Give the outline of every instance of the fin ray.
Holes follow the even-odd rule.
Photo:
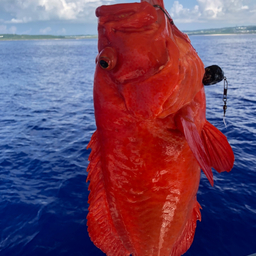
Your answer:
[[[214,126],[207,121],[206,122],[202,131],[202,139],[205,148],[209,157],[211,166],[217,171],[220,173],[225,171],[229,172],[232,168],[234,163],[234,154],[232,149],[230,145],[227,140],[226,136]]]
[[[204,145],[201,139],[195,124],[188,116],[184,116],[180,114],[176,117],[176,121],[179,129],[182,131],[193,154],[201,168],[204,172],[210,183],[213,187],[214,180],[213,182],[213,176],[211,168],[209,161],[208,156],[204,147]]]
[[[171,256],[179,256],[185,253],[190,247],[193,241],[196,227],[196,224],[197,220],[201,221],[201,215],[200,211],[201,207],[195,198],[195,204],[191,214],[191,216],[185,225],[181,234],[174,245],[172,251]]]
[[[88,201],[89,203],[89,212],[87,216],[87,220],[88,232],[91,239],[95,245],[108,255],[117,256],[123,256],[131,254],[127,251],[119,237],[113,223],[110,213],[107,200],[104,184],[100,158],[100,147],[96,131],[93,135],[89,144],[88,145],[92,150],[89,159],[90,163],[87,169],[88,173],[87,181],[90,181],[89,188],[90,192]]]

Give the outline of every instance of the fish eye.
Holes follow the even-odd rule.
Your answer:
[[[117,54],[115,49],[111,47],[106,47],[100,52],[96,60],[96,61],[100,66],[102,69],[107,70],[111,70],[116,66],[117,58]]]
[[[109,64],[106,60],[102,59],[99,61],[100,66],[104,69],[107,69],[109,66]]]

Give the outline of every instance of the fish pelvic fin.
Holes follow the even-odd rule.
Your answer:
[[[91,239],[94,244],[105,253],[108,255],[117,256],[125,256],[131,254],[127,251],[119,237],[113,223],[110,213],[105,190],[102,171],[101,167],[100,152],[100,144],[98,140],[97,130],[92,136],[90,143],[88,144],[87,148],[91,148],[91,152],[89,158],[90,163],[87,168],[88,174],[87,181],[90,181],[89,188],[90,192],[88,201],[89,205],[89,212],[87,216],[87,220],[88,232]]]
[[[179,130],[183,133],[190,148],[192,152],[198,163],[208,179],[212,187],[214,183],[213,179],[213,175],[210,164],[210,160],[204,146],[204,144],[202,140],[195,124],[193,120],[193,116],[189,107],[186,107],[180,111],[176,116],[175,118],[176,124]]]
[[[200,209],[202,209],[200,205],[195,198],[195,202],[194,207],[192,211],[191,216],[188,220],[184,226],[183,230],[182,230],[181,234],[175,243],[173,247],[172,252],[170,255],[171,256],[179,256],[185,253],[190,247],[193,241],[196,227],[196,224],[197,220],[201,221],[201,214]]]
[[[234,164],[234,160],[235,160],[233,151],[230,145],[227,140],[226,136],[214,126],[210,123],[207,120],[202,130],[202,132],[201,137],[204,144],[204,148],[205,148],[210,160],[210,164],[214,169],[220,173],[225,171],[230,172]]]

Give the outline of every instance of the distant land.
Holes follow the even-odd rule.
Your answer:
[[[184,31],[183,32],[189,35],[204,35],[229,34],[252,34],[256,33],[256,26],[235,26],[237,27],[232,27],[213,29],[209,29]]]
[[[9,34],[0,34],[0,41],[9,40],[47,40],[51,39],[52,40],[69,39],[84,39],[93,38],[97,38],[97,35],[81,35],[67,36],[63,36],[45,35],[27,35]]]
[[[212,29],[192,30],[186,31],[182,31],[185,33],[189,35],[213,35],[234,34],[256,34],[256,26],[238,26],[234,27],[220,28]],[[7,34],[0,34],[0,41],[7,40],[46,40],[53,39],[51,40],[70,39],[82,39],[97,38],[97,35],[83,35],[65,36],[43,35],[27,35]]]

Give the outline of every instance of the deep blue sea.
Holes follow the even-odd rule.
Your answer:
[[[92,91],[97,45],[97,39],[82,40],[0,41],[0,48],[0,256],[104,256],[102,252],[93,245],[87,233],[86,218],[88,211],[88,185],[86,181],[89,150],[86,147],[95,128]],[[214,171],[215,186],[211,187],[203,173],[198,194],[198,200],[202,207],[202,221],[198,223],[194,241],[190,249],[184,256],[246,256],[256,252],[256,71],[256,35],[230,35],[228,36],[191,36],[191,42],[206,66],[217,64],[222,68],[229,83],[226,122],[226,127],[223,121],[222,99],[223,89],[223,82],[206,88],[207,100],[207,119],[227,136],[235,154],[235,166],[231,172],[219,174]]]

